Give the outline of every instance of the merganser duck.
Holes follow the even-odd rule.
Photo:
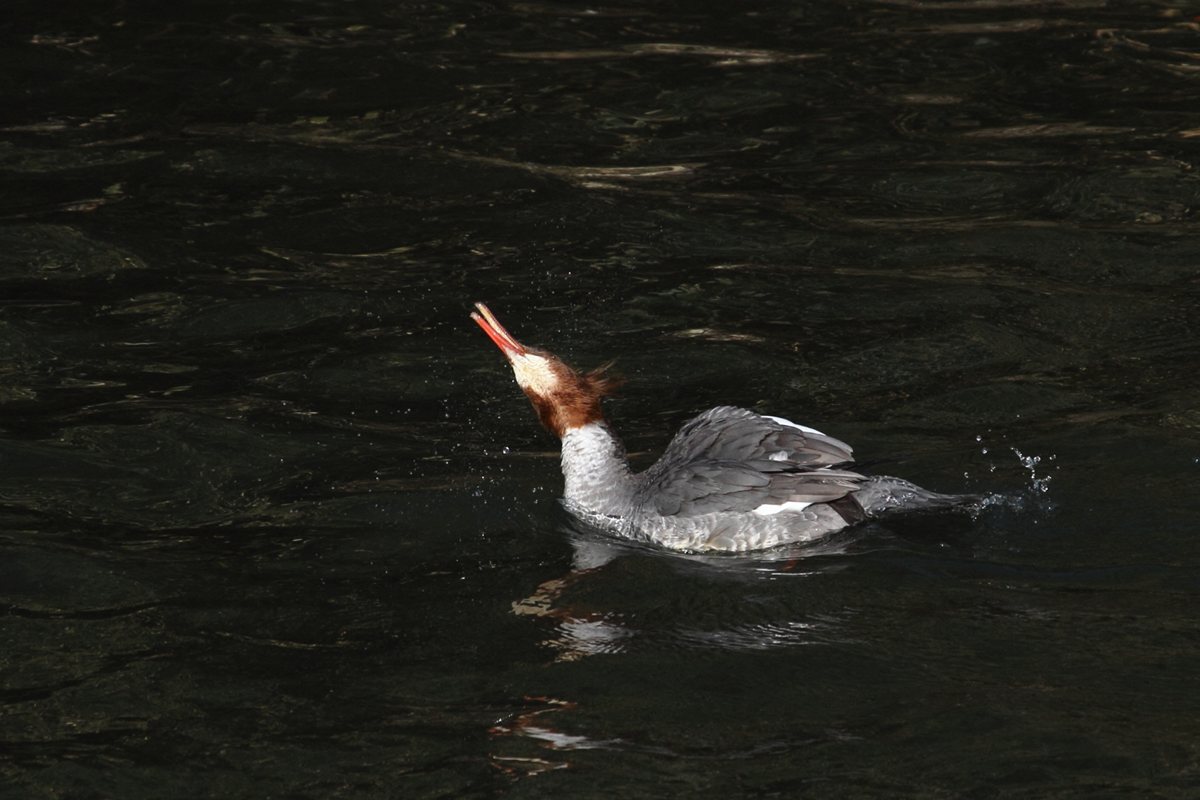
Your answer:
[[[971,504],[974,496],[935,494],[896,477],[864,475],[856,469],[850,445],[814,429],[780,418],[730,406],[713,407],[685,423],[657,462],[641,473],[633,474],[621,443],[604,418],[600,401],[616,387],[602,369],[580,374],[551,353],[520,344],[483,303],[476,303],[472,317],[508,359],[519,385],[531,401],[543,425],[561,439],[561,464],[565,482],[563,503],[573,515],[608,532],[686,552],[742,552],[813,540],[853,524],[897,511],[933,510]]]

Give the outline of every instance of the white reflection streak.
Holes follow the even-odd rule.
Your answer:
[[[621,744],[620,740],[594,740],[585,736],[563,733],[547,723],[541,716],[577,708],[575,703],[550,697],[525,697],[526,700],[546,704],[542,707],[517,714],[509,720],[498,723],[488,731],[492,737],[515,737],[534,740],[547,750],[562,751],[599,749],[606,747]],[[494,765],[511,777],[528,776],[569,767],[569,762],[552,760],[530,756],[512,756],[493,754],[491,758]]]

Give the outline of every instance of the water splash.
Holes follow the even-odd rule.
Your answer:
[[[1041,456],[1026,455],[1015,447],[1010,447],[1011,451],[1015,454],[1022,465],[1029,473],[1029,490],[1035,494],[1048,494],[1052,477],[1049,473],[1039,476],[1037,470],[1043,460]],[[1052,454],[1045,459],[1049,462],[1056,462],[1056,455]]]
[[[1044,514],[1053,510],[1056,506],[1050,495],[1053,473],[1058,470],[1056,454],[1042,455],[1027,454],[1017,447],[1011,445],[1006,448],[1016,456],[1017,462],[1027,474],[1023,488],[1013,491],[990,491],[984,494],[979,506],[980,511],[991,508],[1004,508],[1014,511],[1026,512],[1034,510]],[[979,453],[986,458],[986,469],[989,476],[1003,471],[1008,459],[997,460],[996,455],[1003,451],[985,444],[985,434],[977,434],[974,440],[981,445]],[[970,472],[964,472],[964,478],[971,478]]]

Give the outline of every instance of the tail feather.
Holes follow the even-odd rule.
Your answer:
[[[928,512],[957,509],[968,510],[979,505],[981,498],[975,495],[961,494],[942,494],[926,490],[902,479],[888,476],[876,476],[868,480],[853,496],[867,518],[878,518],[897,513],[910,512]]]

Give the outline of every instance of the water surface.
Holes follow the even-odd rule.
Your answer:
[[[1180,2],[904,2],[701,4],[300,3],[16,3],[3,25],[0,139],[0,541],[0,783],[10,797],[471,797],[475,796],[1192,797],[1200,787],[1197,481],[1200,477],[1200,196],[1196,9]],[[978,517],[923,518],[854,528],[810,548],[739,558],[687,558],[609,541],[574,526],[558,507],[557,455],[494,349],[465,317],[473,300],[487,300],[516,335],[588,368],[614,357],[628,384],[608,408],[638,465],[647,465],[689,415],[726,402],[790,417],[852,442],[861,457],[936,490],[990,492],[1000,499]]]

